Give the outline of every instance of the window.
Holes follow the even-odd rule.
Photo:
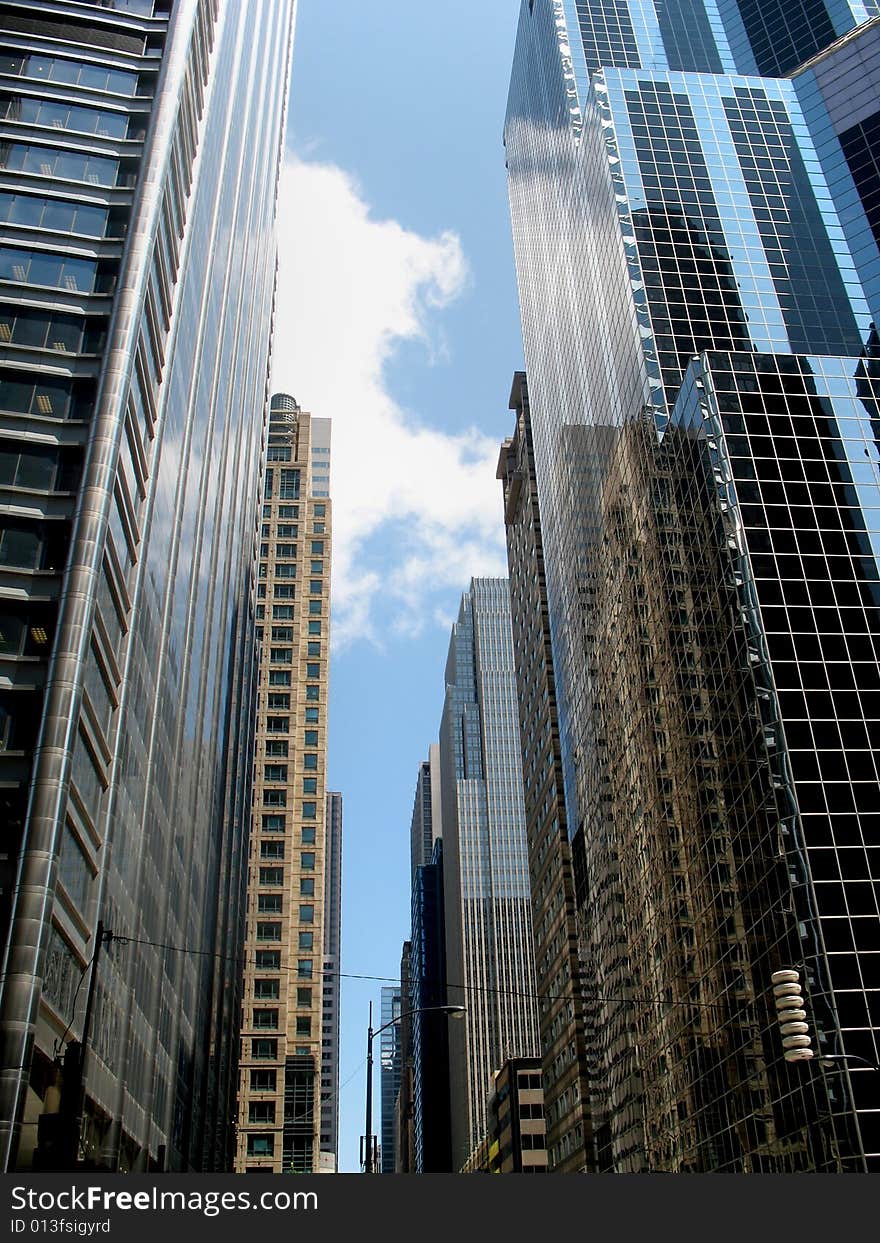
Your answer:
[[[315,504],[313,510],[313,516],[316,518],[321,518],[325,517],[326,507],[324,504]]]
[[[296,1035],[299,1037],[311,1037],[311,1018],[308,1016],[297,1016],[296,1021]]]
[[[308,633],[311,635],[321,635],[321,623],[318,621],[314,621],[310,620],[308,623]]]
[[[321,654],[321,642],[311,641],[308,644],[308,649],[307,653],[309,657],[319,657]]]
[[[279,497],[283,500],[289,500],[298,499],[299,495],[300,475],[300,471],[296,469],[288,469],[282,468],[280,474],[280,480]]]
[[[314,730],[306,730],[304,736],[304,746],[318,746],[318,731]]]
[[[307,905],[300,905],[299,912],[301,923],[314,923],[314,906],[310,904]]]
[[[297,993],[297,1005],[307,1007],[312,1005],[312,989],[308,987],[298,987],[296,991]]]
[[[286,821],[284,815],[274,814],[262,815],[262,832],[283,833],[286,827]]]
[[[268,717],[266,723],[267,732],[272,733],[289,733],[289,718],[285,717]]]
[[[298,526],[294,524],[279,524],[277,528],[276,534],[279,539],[296,539],[298,536]]]
[[[265,752],[266,756],[288,757],[288,744],[287,740],[277,739],[267,739],[265,743]]]
[[[289,694],[279,693],[273,693],[269,692],[267,699],[267,706],[270,711],[277,710],[289,710],[290,706],[290,698]]]
[[[318,755],[315,753],[307,753],[303,756],[304,766],[305,770],[315,770],[318,766]]]
[[[302,803],[302,819],[316,819],[316,803],[310,801]]]
[[[271,634],[273,643],[293,643],[294,632],[292,627],[282,626],[273,626]]]
[[[320,694],[320,688],[316,685],[307,685],[306,690],[306,699],[310,701],[315,701],[319,700]]]
[[[267,950],[263,949],[255,951],[255,965],[258,969],[263,970],[280,969],[280,950]]]
[[[278,508],[278,515],[279,519],[298,519],[298,506],[281,504]]]
[[[308,603],[308,610],[311,615],[320,615],[322,611],[322,601],[318,599],[310,599]]]
[[[256,979],[254,983],[254,994],[255,998],[269,1000],[278,999],[280,994],[280,981],[276,978],[271,979]]]
[[[253,1024],[256,1029],[265,1029],[276,1030],[278,1027],[279,1009],[275,1008],[255,1008],[253,1014]]]
[[[296,575],[296,567],[295,563],[286,562],[276,563],[274,574],[276,579],[281,579],[286,580],[295,579]]]
[[[299,945],[299,949],[307,949],[311,950],[313,947],[313,932],[300,931],[298,943]]]
[[[295,585],[292,583],[283,583],[275,582],[273,589],[273,596],[277,599],[291,600],[295,599]]]
[[[291,686],[292,682],[291,673],[289,670],[280,670],[270,669],[268,683],[272,686]]]
[[[291,450],[289,446],[268,445],[267,454],[267,462],[284,463],[291,461]]]
[[[303,877],[300,881],[300,894],[306,896],[310,896],[314,894],[314,890],[315,882],[313,877]]]
[[[282,867],[261,867],[259,871],[259,883],[263,885],[279,887],[283,884],[284,873]]]
[[[300,857],[301,867],[302,870],[315,870],[315,856],[314,852],[302,852]],[[280,925],[276,926],[280,929]]]
[[[272,614],[273,620],[292,620],[294,616],[294,608],[290,605],[273,605]]]
[[[310,582],[310,595],[321,595],[323,588],[323,579],[312,579]]]
[[[259,1157],[261,1156],[270,1157],[274,1155],[274,1136],[271,1132],[264,1134],[249,1134],[247,1138],[247,1155]]]
[[[287,780],[288,768],[287,764],[266,764],[264,767],[264,780],[269,781],[285,782]]]
[[[292,649],[288,647],[272,647],[270,650],[270,658],[271,662],[280,664],[285,663],[291,663],[292,659]]]
[[[320,678],[320,665],[317,663],[308,662],[306,668],[306,676],[309,678]]]
[[[311,979],[313,972],[313,966],[311,958],[308,960],[298,959],[297,975],[299,979]]]
[[[272,1092],[276,1090],[276,1071],[274,1070],[250,1070],[250,1087],[252,1091],[263,1091]]]
[[[258,913],[274,914],[278,914],[282,913],[283,905],[283,898],[281,894],[260,894],[258,897]]]
[[[264,790],[263,795],[263,806],[267,807],[286,808],[286,789],[269,788]]]
[[[252,1039],[252,1056],[254,1060],[272,1060],[277,1059],[277,1039],[263,1037]]]
[[[313,560],[310,564],[310,573],[314,575],[317,574],[323,574],[323,562],[319,560]]]
[[[285,845],[283,841],[269,840],[261,842],[260,853],[261,859],[283,860],[285,856]]]
[[[323,555],[324,549],[324,540],[313,540],[311,543],[311,551],[312,555]]]
[[[323,534],[325,531],[325,524],[322,522],[315,522],[313,526],[314,533],[319,534]]]
[[[317,794],[317,778],[303,778],[303,794]]]
[[[296,558],[297,554],[297,545],[293,543],[278,543],[276,546],[276,557],[287,559]]]
[[[306,707],[305,712],[305,719],[307,723],[313,723],[317,724],[319,719],[319,710],[315,707]]]
[[[281,942],[281,922],[257,922],[257,940],[262,941]]]
[[[311,844],[315,842],[316,838],[316,828],[309,826],[303,826],[301,833],[301,839],[304,844]],[[313,863],[311,867],[315,867]]]

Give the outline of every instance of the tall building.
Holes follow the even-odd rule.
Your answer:
[[[400,1065],[400,1084],[395,1105],[395,1140],[394,1173],[414,1173],[413,1062],[413,1016],[411,1011],[413,947],[410,940],[403,942],[401,956],[400,973],[401,1014],[399,1023],[400,1045],[399,1053]]]
[[[493,1087],[488,1106],[488,1128],[485,1137],[472,1153],[462,1173],[532,1174],[549,1172],[546,1144],[545,1102],[543,1094],[541,1061],[536,1058],[514,1058],[506,1061],[493,1077]]]
[[[523,0],[505,133],[559,719],[560,753],[589,1014],[591,1114],[599,1170],[772,1170],[877,1168],[876,1099],[856,1060],[877,1040],[878,994],[869,983],[877,920],[859,923],[841,893],[871,876],[869,804],[878,794],[870,721],[875,654],[855,679],[842,656],[877,638],[871,612],[874,452],[858,404],[869,411],[877,249],[872,232],[868,133],[853,134],[853,165],[843,159],[846,111],[870,129],[871,39],[861,4],[577,3],[572,0]],[[814,1044],[837,1060],[785,1063],[774,1022],[770,975],[796,965],[809,983]],[[803,629],[816,663],[811,698],[784,655]],[[849,776],[821,797],[805,774],[819,764]],[[814,439],[796,443],[795,418],[810,409]],[[850,720],[865,750],[849,769]],[[806,616],[822,600],[842,617]],[[855,44],[865,58],[858,70],[846,60]]]
[[[340,792],[328,792],[326,810],[324,953],[322,988],[322,1035],[320,1148],[322,1156],[327,1156],[327,1169],[336,1172],[338,1168],[338,1114],[340,1030],[341,912],[342,880],[343,800]]]
[[[413,1173],[453,1173],[451,1150],[448,1017],[437,1009],[448,1004],[445,935],[442,836],[435,839],[431,861],[418,867],[412,891],[412,930],[410,971],[412,1016],[413,1112]]]
[[[327,811],[338,810],[338,801],[327,799],[326,780],[331,538],[331,504],[326,484],[315,489],[314,447],[330,446],[329,420],[311,417],[287,394],[275,394],[271,400],[258,565],[257,630],[259,669],[254,760],[253,820],[250,841],[236,1169],[240,1172],[310,1173],[320,1169],[324,1019],[324,961],[326,919],[339,920],[335,867],[326,854],[339,849],[338,823],[331,823],[328,842]],[[321,473],[329,478],[329,457],[323,455]]]
[[[264,425],[275,269],[274,215],[292,36],[291,0],[220,6],[211,0],[3,4],[0,38],[0,653],[0,816],[5,824],[0,877],[4,950],[0,988],[0,1131],[4,1169],[33,1163],[52,1168],[56,1054],[82,1033],[87,987],[79,987],[97,951],[98,920],[113,937],[100,956],[86,1066],[81,1159],[109,1169],[228,1168],[240,990],[227,948],[240,942],[250,777],[236,762],[249,749],[254,609],[249,599],[260,447]]]
[[[529,882],[516,688],[508,580],[475,578],[462,598],[458,620],[453,627],[445,674],[446,691],[440,730],[444,904],[448,1004],[466,1006],[464,1020],[450,1023],[450,1088],[453,1169],[460,1169],[486,1133],[488,1101],[495,1072],[509,1056],[537,1056],[539,1049]]]
[[[433,742],[429,747],[428,759],[420,764],[415,793],[410,835],[411,872],[413,883],[417,867],[430,863],[434,844],[441,831],[442,815],[440,803],[441,789],[439,766],[439,745]]]
[[[404,1010],[400,985],[384,986],[381,991],[380,1025],[385,1028],[380,1037],[380,1093],[381,1109],[380,1132],[380,1173],[385,1174],[395,1173],[397,1103],[402,1079],[402,1034],[400,1017]]]
[[[544,1102],[549,1120],[544,1158],[551,1173],[585,1172],[594,1168],[585,1031],[585,1010],[579,957],[573,873],[565,812],[552,651],[546,591],[540,513],[535,475],[526,375],[515,373],[509,404],[516,413],[514,436],[502,443],[497,474],[502,483],[509,570],[514,659],[518,697],[525,811],[535,945],[535,969],[539,1011]]]

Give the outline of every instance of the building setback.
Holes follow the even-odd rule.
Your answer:
[[[462,598],[458,620],[453,627],[445,675],[446,691],[440,731],[440,765],[442,786],[444,907],[448,1004],[466,1006],[465,1016],[449,1026],[451,1123],[453,1170],[461,1169],[486,1132],[488,1101],[494,1073],[508,1056],[536,1056],[539,1049],[526,835],[508,580],[475,578]]]
[[[562,770],[586,990],[593,1134],[599,1170],[865,1170],[880,1162],[868,1072],[856,1074],[859,1056],[877,1061],[878,993],[869,981],[878,945],[876,917],[856,918],[873,867],[871,807],[877,805],[876,739],[871,739],[877,632],[873,614],[875,449],[862,413],[871,409],[877,246],[870,225],[872,171],[866,135],[846,133],[845,118],[869,127],[876,109],[863,91],[877,73],[872,28],[848,34],[876,6],[719,3],[574,4],[574,0],[536,0],[522,5],[505,134],[556,684]],[[813,1044],[839,1061],[785,1063],[773,1014],[771,974],[795,965],[806,984]],[[794,81],[749,76],[756,73],[794,72]]]
[[[552,653],[546,594],[540,515],[534,469],[526,374],[517,372],[512,385],[510,406],[516,413],[514,436],[502,443],[497,474],[503,485],[510,586],[512,630],[518,696],[525,809],[535,945],[535,965],[541,1040],[544,1102],[548,1121],[545,1159],[551,1172],[586,1172],[594,1167],[586,1054],[584,1002],[579,958],[574,883],[566,823]]]
[[[1,919],[5,947],[0,985],[0,1135],[3,1169],[73,1164],[78,1138],[58,1148],[56,1049],[82,1034],[86,990],[78,983],[101,948],[85,1075],[84,1161],[108,1169],[225,1169],[229,1164],[240,988],[228,948],[240,944],[250,777],[235,761],[250,750],[253,631],[250,579],[275,275],[274,214],[292,35],[290,0],[221,7],[211,0],[60,6],[38,2],[3,5],[0,62],[0,654],[0,818],[4,824]],[[114,939],[96,945],[99,920]]]
[[[315,489],[314,449],[330,445],[330,420],[314,418],[286,394],[275,394],[271,402],[257,579],[257,630],[259,670],[254,761],[253,820],[250,845],[236,1168],[239,1172],[311,1173],[320,1169],[323,1055],[325,918],[338,919],[338,890],[327,893],[328,851],[339,849],[338,825],[332,823],[328,840],[326,780],[331,534],[331,503],[324,483]]]

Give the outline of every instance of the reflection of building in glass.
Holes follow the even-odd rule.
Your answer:
[[[339,1008],[324,1007],[325,1000],[336,1003],[338,979],[324,964],[338,955],[341,843],[341,797],[326,792],[331,503],[322,489],[318,500],[313,489],[311,445],[330,442],[330,420],[311,417],[286,393],[271,397],[257,580],[257,632],[260,674],[256,707],[253,814],[249,867],[236,1168],[239,1172],[313,1173],[322,1168],[319,1151],[333,1152],[334,1124],[325,1103],[335,1108],[333,1084],[324,1103],[322,1077],[339,1077],[332,1055]]]
[[[861,5],[713,4],[698,3],[577,5],[571,0],[523,2],[505,134],[559,716],[560,751],[587,996],[593,1131],[598,1169],[860,1169],[880,1162],[863,1076],[850,1090],[811,1063],[784,1064],[769,1006],[769,973],[796,960],[806,968],[818,1032],[855,1055],[876,1057],[876,1012],[869,984],[841,959],[835,979],[825,924],[843,915],[861,938],[858,971],[879,947],[853,909],[820,885],[809,835],[817,789],[785,768],[784,729],[767,728],[768,705],[786,716],[772,659],[762,682],[763,649],[750,638],[748,610],[735,594],[749,575],[729,565],[721,515],[783,489],[763,512],[766,529],[815,530],[823,551],[776,564],[776,606],[814,611],[866,593],[847,570],[824,549],[824,522],[871,524],[870,511],[841,518],[781,424],[772,466],[744,466],[737,492],[721,498],[720,434],[698,436],[715,367],[738,378],[718,396],[720,415],[735,414],[750,391],[761,412],[791,417],[790,397],[843,398],[869,382],[857,360],[870,345],[878,253],[870,228],[870,125],[877,103],[859,102],[850,164],[844,165],[845,94],[878,71],[845,64],[855,44],[869,57],[871,29],[847,37],[822,60],[821,47],[869,15]],[[851,776],[839,730],[830,671],[823,700],[801,688],[804,724],[827,759]],[[843,890],[873,864],[866,854],[839,852]],[[873,673],[848,689],[867,728]],[[821,56],[791,82],[736,73],[790,70],[817,51]],[[833,504],[862,511],[866,495],[836,491]],[[865,794],[853,789],[851,813],[864,829]],[[722,351],[738,363],[691,362],[705,351]],[[786,17],[788,39],[764,39]],[[862,603],[865,632],[877,635]],[[846,1034],[835,1035],[834,1007]]]
[[[552,1172],[573,1172],[591,1169],[593,1162],[581,973],[579,963],[573,875],[565,816],[552,655],[545,586],[540,516],[534,470],[526,377],[521,371],[514,376],[510,405],[517,412],[514,435],[502,444],[497,473],[503,483],[510,583],[512,630],[519,706],[525,809],[535,942],[535,965],[541,1039],[544,1101],[548,1120],[545,1157]]]
[[[1,928],[7,946],[0,1006],[4,1054],[0,1085],[3,1168],[30,1165],[40,1126],[39,1165],[52,1168],[52,1115],[45,1113],[57,1042],[81,1035],[86,988],[77,985],[94,953],[98,919],[118,938],[101,955],[86,1073],[86,1159],[113,1169],[229,1168],[240,991],[229,947],[240,944],[250,773],[237,761],[250,750],[254,616],[248,599],[275,273],[273,224],[293,6],[282,0],[219,9],[207,0],[6,8],[0,52],[0,597],[0,819],[4,827]]]
[[[449,1030],[453,1170],[461,1167],[486,1131],[487,1104],[494,1073],[508,1056],[535,1056],[539,1049],[521,756],[507,579],[473,579],[453,629],[446,666],[446,693],[440,732],[440,764],[442,784],[444,909],[449,1003],[468,1008],[463,1020],[451,1022]]]
[[[381,994],[380,1027],[389,1024],[380,1036],[380,1083],[381,1105],[380,1154],[380,1173],[385,1174],[395,1174],[396,1128],[396,1110],[402,1075],[401,1024],[398,1020],[403,1011],[400,985],[382,987]]]

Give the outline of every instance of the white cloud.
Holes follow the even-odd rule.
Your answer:
[[[464,590],[471,575],[506,573],[499,485],[494,476],[499,444],[475,428],[453,434],[429,425],[397,404],[386,387],[385,366],[402,342],[421,342],[425,350],[425,383],[430,383],[429,368],[446,356],[439,316],[464,290],[470,277],[458,237],[450,231],[429,239],[407,230],[394,220],[375,220],[352,178],[339,167],[289,157],[282,173],[279,197],[279,271],[272,388],[293,394],[306,411],[333,419],[331,488],[334,510],[333,637],[343,643],[362,637],[376,641],[388,630],[404,638],[448,615],[450,591]]]

